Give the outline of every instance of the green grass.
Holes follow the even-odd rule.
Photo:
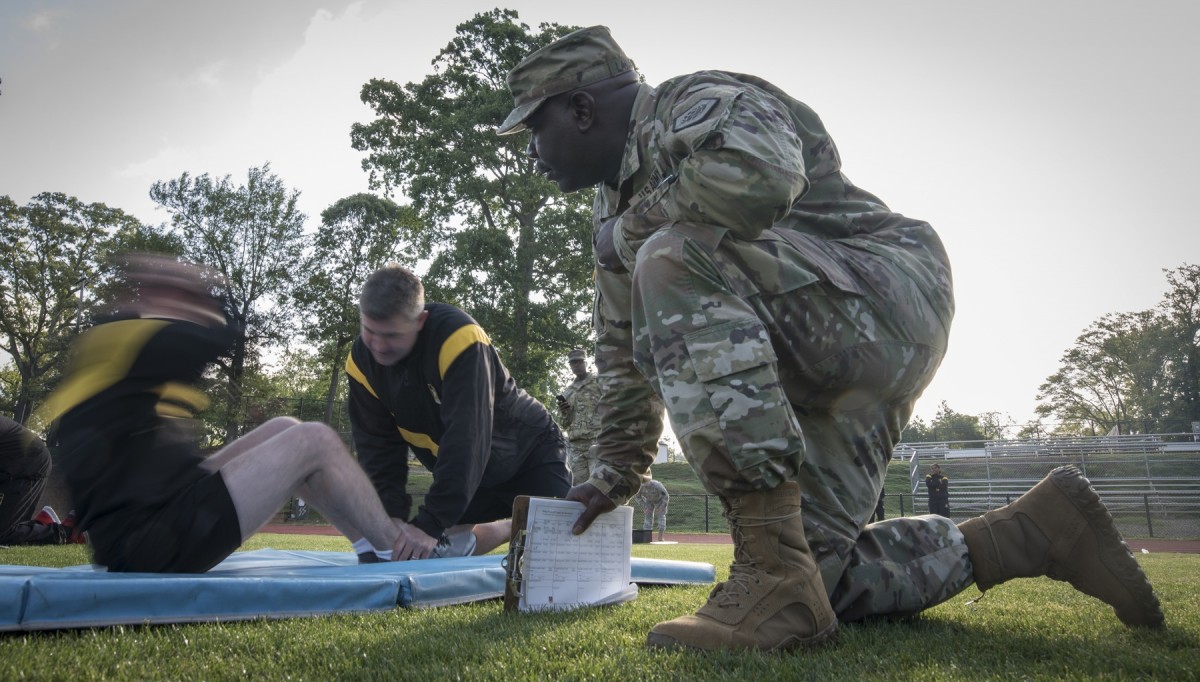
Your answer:
[[[1138,557],[1161,598],[1169,627],[1161,632],[1132,631],[1122,627],[1106,606],[1048,578],[1014,581],[991,590],[983,600],[968,605],[979,593],[973,588],[915,618],[843,626],[837,643],[819,650],[784,654],[709,654],[649,651],[644,648],[645,633],[658,621],[694,611],[704,600],[708,586],[643,588],[638,599],[625,605],[564,613],[506,614],[496,600],[452,607],[302,619],[166,626],[141,626],[0,635],[0,680],[38,679],[301,680],[409,679],[526,680],[827,680],[1200,679],[1200,555],[1152,554]],[[731,545],[634,545],[636,556],[710,562],[723,580],[732,557]],[[5,562],[57,566],[86,562],[84,547],[11,548],[0,554]],[[259,534],[245,546],[347,551],[348,543],[337,537]]]

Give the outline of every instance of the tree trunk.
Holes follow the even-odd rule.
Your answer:
[[[227,388],[228,401],[226,418],[225,437],[225,444],[227,445],[235,441],[239,436],[239,419],[241,412],[243,393],[242,381],[244,374],[246,343],[245,339],[240,339],[234,348],[231,360]]]
[[[335,397],[337,393],[338,383],[341,372],[338,361],[341,355],[341,349],[344,345],[340,344],[335,347],[329,382],[325,409],[324,420],[326,424],[332,425],[333,406],[335,401]]]

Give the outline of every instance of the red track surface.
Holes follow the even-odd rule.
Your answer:
[[[1139,552],[1144,549],[1150,552],[1194,553],[1200,553],[1200,541],[1188,540],[1142,539],[1130,539],[1126,541],[1132,551]],[[259,532],[274,533],[324,535],[335,536],[339,534],[332,526],[322,524],[279,523],[266,525]],[[731,544],[731,539],[728,535],[708,534],[677,534],[669,533],[665,535],[666,540],[682,543],[707,544]]]

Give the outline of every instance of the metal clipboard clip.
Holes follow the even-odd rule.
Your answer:
[[[514,530],[508,552],[500,563],[505,572],[506,579],[505,604],[506,609],[516,609],[520,601],[525,597],[524,584],[524,559],[525,545],[528,533],[526,529]]]

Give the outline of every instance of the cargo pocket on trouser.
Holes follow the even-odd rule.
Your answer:
[[[784,477],[798,470],[803,454],[803,442],[798,423],[780,383],[776,362],[777,358],[763,323],[755,317],[727,321],[684,335],[684,343],[697,380],[712,414],[712,427],[709,434],[692,433],[680,434],[681,442],[687,437],[694,468],[707,469],[700,460],[723,451],[729,462],[753,487],[774,486]]]

